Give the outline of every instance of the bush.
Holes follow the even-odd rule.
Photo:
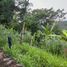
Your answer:
[[[30,43],[31,41],[31,36],[32,38],[31,33],[31,32],[26,31],[23,38],[23,42],[24,42]]]
[[[63,40],[61,35],[51,34],[46,35],[48,34],[45,35],[45,34],[41,32],[37,32],[35,35],[35,38],[33,39],[35,39],[33,44],[35,45],[33,46],[36,46],[42,49],[48,50],[47,51],[52,53],[53,54],[59,55],[63,55],[64,46],[67,46],[67,42],[66,42]]]
[[[4,44],[7,44],[8,37],[9,33],[12,39],[12,43],[15,44],[17,42],[18,43],[19,38],[19,34],[11,28],[12,29],[6,29],[4,26],[0,25],[0,47],[4,46]]]
[[[48,39],[47,37],[45,41],[46,43],[46,49],[54,54],[58,54],[56,55],[62,54],[63,50],[63,42],[59,39],[61,38],[56,37],[58,36],[54,37],[56,36],[51,37],[51,35]]]
[[[54,35],[50,34],[52,35],[46,35],[41,42],[41,47],[40,45],[41,49],[43,49],[47,50],[47,51],[52,53],[53,54],[59,55],[63,55],[63,50],[65,46],[66,48],[67,44],[67,41],[66,43],[63,39],[62,41],[62,37],[59,35],[52,34]]]

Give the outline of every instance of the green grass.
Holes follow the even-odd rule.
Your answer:
[[[22,64],[26,67],[67,67],[67,61],[60,57],[54,56],[52,54],[48,53],[45,51],[35,47],[31,46],[27,45],[29,44],[24,43],[23,45],[18,45],[16,44],[12,46],[12,49],[9,49],[5,44],[4,51],[8,54],[13,58],[16,60],[18,60],[16,61]]]

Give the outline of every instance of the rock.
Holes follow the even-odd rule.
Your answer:
[[[3,62],[7,62],[12,59],[10,58],[5,58],[4,57]]]
[[[14,60],[10,60],[6,63],[7,65],[16,64],[16,62]]]
[[[17,67],[24,67],[20,64],[16,64]]]

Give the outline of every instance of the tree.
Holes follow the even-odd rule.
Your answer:
[[[13,21],[13,19],[16,20],[13,18],[14,15],[18,16],[16,18],[18,18],[18,19],[16,19],[18,21],[20,20],[22,22],[23,21],[23,18],[26,12],[27,12],[28,4],[29,4],[29,0],[0,0],[0,24],[4,24],[4,25],[9,26],[10,24],[12,24]],[[18,17],[19,17],[19,18]],[[21,25],[21,24],[20,24]]]
[[[13,18],[14,12],[13,13],[14,9],[14,0],[0,0],[0,24],[3,24],[7,26],[9,25]]]
[[[24,32],[25,30],[24,31],[25,27],[25,16],[27,12],[29,4],[29,0],[17,0],[15,1],[19,4],[15,4],[16,8],[15,12],[17,12],[18,22],[20,21],[21,22],[17,25],[20,27],[18,27],[20,31],[19,31],[21,35],[20,38],[21,41],[19,42],[21,43],[23,39]]]
[[[44,31],[43,30],[43,28],[46,27],[47,24],[49,27],[49,29],[53,30],[55,25],[55,22],[56,24],[59,20],[63,21],[63,19],[64,19],[66,14],[63,9],[61,10],[59,9],[55,11],[54,12],[53,8],[49,8],[51,9],[38,9],[34,10],[30,13],[27,15],[25,19],[27,20],[24,20],[28,23],[26,25],[29,31],[30,29],[33,34],[38,30]],[[53,26],[53,27],[52,28],[52,26]]]
[[[7,27],[11,28],[12,27],[17,30],[18,29],[21,34],[21,40],[22,40],[22,35],[24,33],[25,21],[24,20],[25,17],[24,17],[27,12],[27,9],[29,4],[29,0],[0,0],[0,23],[5,25]],[[14,16],[17,16],[14,18]],[[21,23],[19,23],[19,20]],[[18,22],[16,23],[17,20]],[[14,25],[13,24],[14,24]],[[12,26],[13,25],[13,26]]]

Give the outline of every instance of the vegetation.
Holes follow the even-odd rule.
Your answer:
[[[44,51],[42,49],[36,48],[37,47],[29,46],[29,44],[25,43],[21,45],[18,45],[18,44],[12,46],[13,47],[11,51],[9,48],[7,48],[7,46],[4,47],[4,49],[8,54],[10,54],[10,56],[12,56],[14,59],[17,60],[17,62],[22,63],[25,65],[25,67],[66,67],[67,66],[67,61],[65,60],[62,57],[58,57],[53,55],[45,51]],[[61,60],[63,60],[61,61]],[[62,62],[63,61],[63,62]]]
[[[66,12],[65,14],[64,9],[53,10],[53,8],[47,9],[48,8],[42,9],[36,9],[32,11],[30,11],[28,10],[30,5],[32,4],[28,1],[30,0],[2,0],[0,2],[0,48],[4,48],[3,49],[8,55],[16,60],[17,60],[17,62],[22,64],[26,67],[67,67],[67,31],[66,29],[62,29],[60,30],[57,24],[61,22],[63,22],[63,21],[65,18]],[[8,38],[9,34],[12,39],[12,47],[13,48],[9,49],[8,44]]]

